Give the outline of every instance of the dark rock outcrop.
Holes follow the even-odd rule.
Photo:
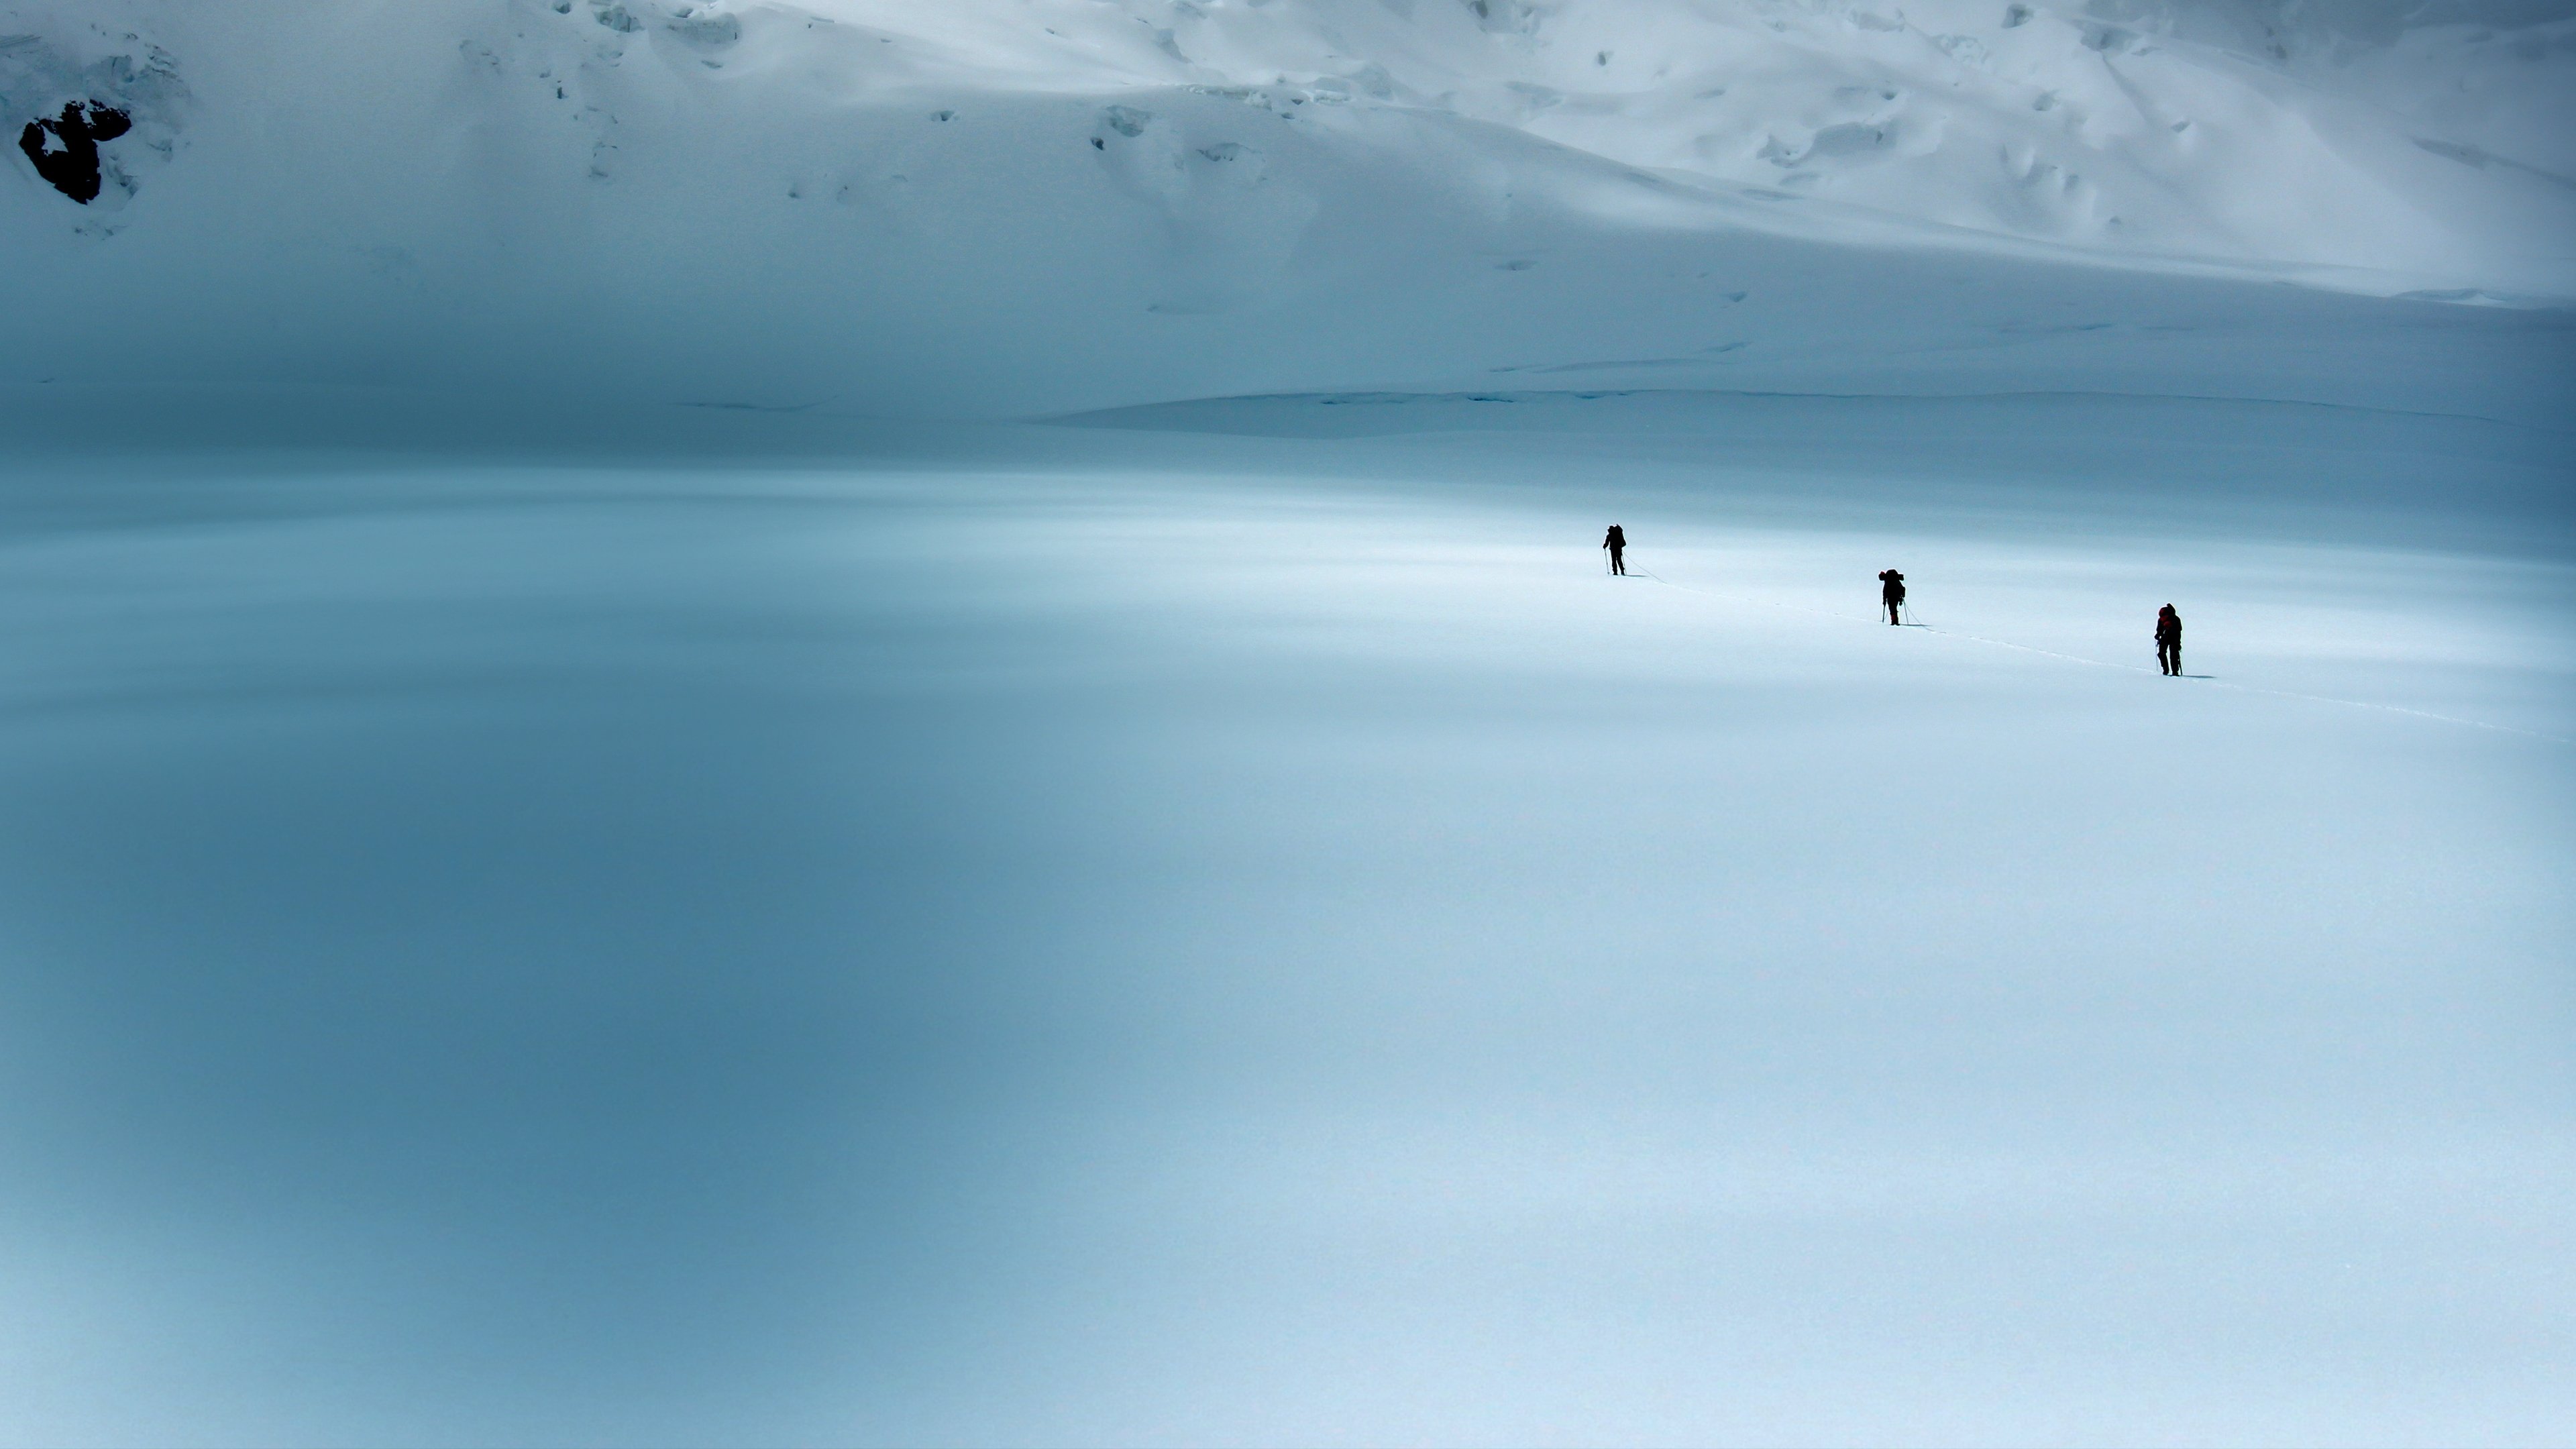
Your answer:
[[[86,205],[96,200],[102,192],[102,159],[98,144],[125,135],[132,127],[127,112],[96,102],[66,104],[59,117],[33,120],[23,128],[18,144],[42,178],[76,202]]]

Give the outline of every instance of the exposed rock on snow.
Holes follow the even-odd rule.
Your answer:
[[[23,128],[18,145],[41,177],[76,202],[87,205],[102,193],[102,162],[99,143],[125,136],[132,127],[128,114],[101,103],[67,102],[59,116],[31,121]]]
[[[0,12],[0,113],[21,121],[17,146],[35,180],[84,206],[113,212],[139,189],[142,164],[167,160],[176,148],[179,104],[186,95],[174,56],[131,31],[97,24],[81,25],[71,15]],[[110,229],[86,219],[78,227],[93,234]],[[101,142],[121,142],[112,150],[101,150]]]
[[[1399,108],[1494,125],[1701,185],[1779,190],[1973,232],[2070,244],[2113,259],[2182,254],[2223,261],[2449,273],[2448,282],[2510,292],[2576,293],[2576,194],[2576,21],[2559,6],[2302,6],[2257,0],[2110,0],[1994,6],[1986,0],[1922,0],[1902,10],[1830,0],[1685,5],[1656,0],[1277,1],[1260,5],[1175,4],[1167,0],[806,0],[802,3],[516,0],[492,10],[452,3],[415,6],[422,29],[444,29],[482,54],[555,57],[549,79],[621,69],[639,44],[670,73],[616,87],[675,127],[720,121],[690,78],[748,48],[779,103],[826,117],[898,89],[1075,95],[1181,86],[1271,98],[1285,115],[1315,103]],[[191,31],[200,46],[238,45],[300,12],[267,2],[191,17],[127,0],[80,0],[64,8],[103,32]],[[12,85],[8,99],[31,116],[84,96],[29,97]],[[366,29],[352,25],[334,43],[364,46]],[[593,37],[547,32],[554,16]]]
[[[27,167],[0,194],[0,225],[35,256],[84,267],[81,286],[0,293],[13,315],[97,343],[98,355],[48,358],[47,376],[124,376],[133,361],[106,340],[148,323],[166,380],[366,376],[383,383],[695,397],[707,369],[739,371],[745,396],[833,397],[861,408],[1013,415],[1225,392],[1466,388],[1498,369],[1593,369],[1619,358],[1705,386],[1850,390],[1944,386],[2127,388],[2206,369],[2205,391],[2310,398],[2294,352],[2247,361],[2232,333],[2282,340],[2280,282],[2370,296],[2547,303],[2576,289],[2576,20],[2439,10],[2407,23],[2324,22],[2280,6],[1915,3],[1275,0],[1259,5],[1133,0],[366,0],[175,7],[136,0],[0,0],[0,97],[23,122],[95,100],[134,117],[103,158],[97,211],[120,207],[178,138],[179,64],[189,76],[187,156],[115,238]],[[2059,309],[2125,325],[2077,357],[2040,324]],[[1766,299],[1719,324],[1715,276]]]

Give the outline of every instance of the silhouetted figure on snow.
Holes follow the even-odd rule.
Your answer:
[[[1608,551],[1612,575],[1625,576],[1624,553],[1626,542],[1622,527],[1615,524],[1609,527],[1602,547]]]
[[[1882,602],[1888,616],[1888,621],[1892,626],[1901,624],[1901,612],[1906,596],[1903,574],[1893,569],[1881,571],[1878,577],[1882,583]]]
[[[66,103],[59,118],[30,121],[22,130],[19,146],[42,178],[75,201],[85,205],[95,200],[102,191],[102,160],[97,143],[125,135],[132,126],[126,113],[101,104]],[[62,146],[60,150],[50,149],[49,138]]]
[[[2160,669],[2167,676],[2180,676],[2182,672],[2181,659],[2182,622],[2173,605],[2167,604],[2159,612],[2154,633]]]

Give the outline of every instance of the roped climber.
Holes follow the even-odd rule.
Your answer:
[[[1609,552],[1609,572],[1615,576],[1625,576],[1624,555],[1626,544],[1623,528],[1613,523],[1608,529],[1602,547]]]
[[[2167,676],[2180,676],[2182,672],[2180,653],[2182,636],[2182,622],[2174,606],[2168,602],[2160,611],[2157,618],[2154,633],[2160,671]]]
[[[1906,594],[1903,575],[1898,570],[1888,569],[1882,571],[1878,576],[1882,584],[1882,603],[1887,613],[1888,621],[1892,626],[1901,624],[1901,613]]]

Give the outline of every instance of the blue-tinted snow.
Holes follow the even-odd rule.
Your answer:
[[[1257,403],[1207,409],[1226,428],[885,429],[831,462],[761,455],[795,419],[677,417],[661,460],[508,462],[452,451],[58,454],[9,478],[5,913],[10,1435],[29,1440],[1585,1441],[2545,1438],[2568,1421],[2569,949],[2569,567],[2561,511],[2526,496],[2565,473],[2564,443],[2498,424],[2349,422],[2371,449],[2321,447],[2304,410],[2035,400],[1932,404],[1790,403],[1661,397],[1623,433],[1435,428],[1363,439],[1240,436]],[[2066,440],[1957,469],[1905,441],[1956,408],[1993,436]],[[2484,502],[2397,511],[2373,469],[2413,438],[2427,489]],[[2191,681],[2151,673],[2147,628],[2168,598],[2184,610]],[[1926,631],[1872,624],[1873,572],[1906,567]],[[2312,476],[2171,483],[2287,448]],[[1616,518],[1652,577],[1605,579],[1592,543]]]
[[[0,4],[0,103],[54,110],[79,91],[133,109],[94,208],[0,155],[0,637],[0,1441],[17,1443],[2562,1442],[2576,1430],[2571,692],[2570,25],[2563,4],[2130,4],[928,0]],[[2188,680],[2155,675],[2148,630],[2161,602],[2183,611]],[[1885,567],[1909,574],[1920,630],[1870,622]],[[1593,544],[1617,521],[1640,576],[1609,580]]]

